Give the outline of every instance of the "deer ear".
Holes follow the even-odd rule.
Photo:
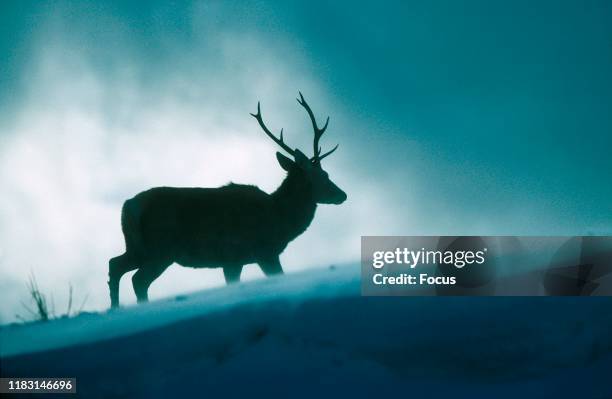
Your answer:
[[[293,167],[294,163],[295,162],[281,153],[280,152],[276,152],[276,154],[277,160],[281,167],[286,171],[288,171]]]
[[[295,155],[294,156],[295,162],[301,169],[306,170],[312,167],[312,164],[309,158],[300,151],[300,150],[296,149],[295,151]]]

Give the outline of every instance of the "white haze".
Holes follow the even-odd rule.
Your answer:
[[[301,89],[321,120],[330,114],[330,126],[323,140],[326,149],[340,142],[340,149],[324,162],[332,179],[348,193],[348,201],[340,206],[320,206],[309,230],[289,245],[280,258],[288,274],[304,268],[356,261],[360,253],[360,235],[460,234],[581,234],[583,221],[564,217],[564,205],[539,200],[547,197],[536,189],[519,191],[514,177],[491,174],[481,163],[467,164],[440,155],[434,143],[414,143],[409,131],[398,131],[392,120],[371,114],[368,97],[341,99],[332,82],[323,83],[311,63],[320,62],[301,52],[299,43],[284,43],[281,35],[263,37],[225,25],[212,6],[207,14],[194,10],[192,43],[188,46],[172,43],[157,56],[143,53],[132,41],[131,27],[103,18],[102,40],[85,40],[80,30],[97,29],[87,24],[70,30],[62,25],[61,10],[50,16],[48,24],[39,27],[24,71],[23,96],[15,96],[11,116],[3,111],[0,130],[0,322],[11,322],[17,314],[27,314],[20,302],[28,302],[27,281],[30,272],[35,275],[43,292],[53,296],[57,314],[66,306],[69,283],[73,284],[76,306],[87,295],[86,311],[108,308],[107,261],[125,250],[119,220],[123,201],[152,186],[221,186],[231,181],[256,185],[269,193],[279,185],[285,175],[274,159],[277,147],[263,134],[249,113],[255,111],[260,99],[265,120],[276,133],[283,126],[287,142],[310,153],[312,132],[307,116],[294,99]],[[220,269],[190,269],[172,266],[150,287],[151,299],[224,284]],[[121,303],[134,303],[129,273],[121,282]],[[262,277],[261,272],[253,265],[245,267],[244,278]],[[500,187],[499,181],[515,184]]]
[[[121,72],[109,77],[91,65],[87,55],[59,40],[47,40],[31,57],[25,96],[15,114],[4,123],[0,151],[0,282],[0,321],[7,322],[27,313],[20,302],[28,303],[26,284],[30,272],[35,275],[42,291],[52,297],[57,314],[66,307],[69,283],[73,285],[76,306],[87,295],[86,310],[99,310],[108,307],[107,260],[123,252],[124,245],[120,227],[120,208],[124,200],[151,186],[220,186],[232,181],[257,185],[269,193],[279,185],[284,175],[275,158],[276,147],[260,130],[248,112],[254,112],[257,100],[261,99],[265,118],[274,129],[284,125],[287,141],[310,151],[310,123],[294,99],[298,89],[304,91],[316,111],[332,113],[332,124],[325,145],[341,142],[340,150],[325,164],[332,178],[349,193],[349,200],[343,206],[321,206],[310,229],[290,245],[280,259],[288,273],[314,265],[322,266],[354,260],[359,256],[359,235],[399,231],[393,228],[392,205],[386,198],[380,181],[365,181],[351,164],[350,146],[345,144],[351,132],[334,133],[348,127],[341,115],[334,115],[333,103],[298,64],[274,62],[279,56],[251,38],[224,36],[216,52],[221,58],[214,64],[232,68],[196,68],[176,76],[166,76],[155,91],[139,84],[138,71],[127,59]],[[223,284],[221,269],[188,269],[173,265],[151,286],[151,299]],[[121,281],[121,303],[134,303],[129,274]],[[248,266],[243,274],[247,279],[263,276],[256,266]],[[377,210],[375,219],[367,216],[373,208]]]

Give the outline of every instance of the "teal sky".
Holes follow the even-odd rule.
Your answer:
[[[68,35],[64,39],[84,52],[94,67],[111,76],[122,68],[122,57],[138,63],[139,80],[151,91],[168,75],[186,70],[180,55],[203,51],[207,28],[252,33],[271,47],[289,47],[308,64],[304,66],[333,101],[341,104],[347,118],[358,122],[369,119],[375,129],[351,138],[355,146],[375,140],[392,144],[400,135],[418,144],[432,166],[441,165],[441,172],[429,171],[437,181],[437,194],[467,207],[486,208],[489,200],[507,202],[528,197],[551,204],[563,217],[576,218],[578,228],[608,227],[612,209],[612,157],[612,4],[608,1],[390,1],[356,5],[351,2],[212,2],[210,6],[200,2],[2,2],[0,96],[8,114],[20,105],[24,82],[28,82],[27,67],[42,29],[48,29],[49,17],[56,17],[55,26]],[[469,169],[487,181],[466,181],[461,187],[452,182],[452,171]],[[395,159],[392,169],[417,167],[408,160]],[[386,170],[386,164],[370,165],[377,174]],[[293,62],[290,53],[274,62]],[[388,161],[383,148],[377,148],[378,155]]]
[[[282,174],[274,162],[273,149],[247,115],[261,99],[265,117],[275,129],[284,126],[288,142],[310,150],[308,124],[294,99],[301,89],[319,117],[332,116],[325,146],[341,143],[339,151],[325,164],[332,177],[350,196],[345,206],[321,208],[312,228],[287,251],[287,262],[303,266],[358,258],[359,235],[389,234],[612,234],[612,2],[607,0],[537,1],[438,0],[365,2],[278,1],[146,2],[1,1],[0,14],[0,185],[8,191],[1,200],[0,266],[7,277],[22,281],[24,273],[8,272],[8,264],[31,262],[16,249],[33,241],[46,243],[40,256],[68,265],[64,272],[84,281],[88,274],[76,265],[93,262],[101,276],[87,286],[91,292],[103,292],[105,259],[122,252],[118,213],[123,200],[152,185],[219,185],[229,180],[257,184],[269,191],[279,184]],[[312,256],[312,244],[329,242],[330,236],[339,240],[335,256]],[[111,239],[90,244],[82,230],[98,229]],[[84,253],[75,255],[68,248],[78,247]]]

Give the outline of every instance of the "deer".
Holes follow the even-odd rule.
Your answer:
[[[319,127],[314,114],[300,91],[298,101],[308,114],[314,132],[313,156],[309,158],[297,148],[293,149],[284,141],[282,128],[278,138],[269,130],[262,117],[260,101],[256,113],[251,113],[265,134],[287,154],[276,151],[277,162],[287,175],[275,192],[267,193],[255,186],[231,183],[217,188],[183,187],[156,187],[142,192],[124,202],[121,211],[121,226],[125,243],[125,252],[109,260],[108,271],[111,308],[119,307],[119,286],[121,277],[128,272],[136,270],[132,277],[132,284],[138,303],[148,302],[148,287],[173,263],[189,268],[222,268],[226,284],[239,283],[243,266],[256,262],[267,277],[284,273],[279,257],[289,243],[306,231],[313,219],[318,204],[342,204],[347,198],[347,194],[330,180],[328,173],[322,168],[321,161],[337,150],[338,145],[323,154],[319,143],[329,124],[329,116],[323,126]]]

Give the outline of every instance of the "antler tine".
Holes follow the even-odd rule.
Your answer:
[[[339,146],[339,144],[337,144],[333,149],[323,154],[318,156],[318,160],[319,162],[326,157],[332,154]]]
[[[250,115],[254,117],[258,122],[260,126],[265,133],[269,137],[276,143],[284,150],[292,156],[295,156],[295,151],[286,144],[283,139],[283,129],[281,129],[280,134],[280,138],[277,138],[266,126],[262,118],[260,107],[260,102],[258,102],[257,109],[257,114],[250,113]]]
[[[331,154],[338,146],[326,153],[322,156],[320,155],[322,150],[319,144],[320,139],[326,130],[328,126],[330,117],[328,116],[324,125],[322,128],[319,128],[316,119],[312,110],[304,98],[302,93],[300,91],[299,93],[300,98],[297,99],[298,103],[304,107],[308,114],[311,120],[314,132],[313,148],[314,154],[311,160],[315,163],[319,163],[321,159]]]

